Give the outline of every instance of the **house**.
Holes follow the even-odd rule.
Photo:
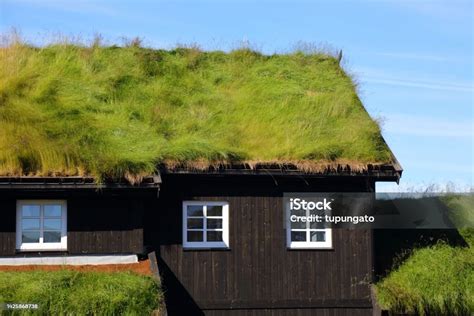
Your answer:
[[[93,264],[134,262],[151,251],[156,251],[170,315],[248,315],[253,314],[300,315],[367,315],[374,311],[370,288],[373,271],[373,240],[371,230],[315,228],[309,224],[294,228],[285,216],[283,195],[290,192],[375,192],[376,181],[399,181],[402,170],[358,98],[352,81],[340,67],[337,59],[326,54],[297,52],[291,54],[266,56],[246,49],[230,52],[204,52],[194,49],[159,51],[135,47],[88,47],[66,44],[37,48],[15,43],[2,52],[4,90],[0,106],[0,265],[13,264]]]

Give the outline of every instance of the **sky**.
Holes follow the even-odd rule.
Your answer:
[[[383,136],[405,170],[400,184],[378,184],[377,189],[383,191],[403,191],[412,188],[422,188],[433,184],[442,188],[449,183],[459,190],[472,187],[474,178],[473,114],[474,100],[474,66],[473,59],[474,1],[448,0],[380,0],[272,1],[197,1],[106,1],[0,0],[0,32],[5,33],[14,28],[27,40],[40,45],[60,35],[77,37],[87,40],[100,33],[110,43],[118,43],[125,38],[141,37],[147,47],[171,48],[178,44],[197,44],[204,49],[229,50],[246,44],[267,54],[288,52],[302,42],[343,51],[343,66],[356,80],[360,97],[371,116],[382,122]]]

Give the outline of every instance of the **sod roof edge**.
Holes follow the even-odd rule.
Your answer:
[[[354,170],[348,165],[334,165],[318,171],[306,171],[299,169],[295,164],[257,164],[251,166],[247,164],[230,164],[215,166],[211,166],[207,168],[190,168],[184,165],[176,165],[171,168],[164,165],[160,165],[158,174],[143,177],[141,181],[137,183],[131,183],[126,178],[118,179],[108,179],[101,183],[97,183],[95,178],[87,176],[0,176],[0,188],[23,188],[36,187],[40,186],[46,188],[52,187],[71,188],[158,188],[162,182],[160,174],[203,175],[213,176],[217,175],[240,176],[250,175],[259,176],[273,176],[338,177],[353,177],[357,176],[370,177],[377,181],[393,181],[398,183],[403,171],[403,170],[396,160],[393,164],[381,164],[377,165],[371,164],[367,165],[365,169],[360,169]]]

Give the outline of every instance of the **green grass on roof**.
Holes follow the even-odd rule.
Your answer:
[[[98,178],[150,174],[160,162],[205,165],[238,162],[295,163],[311,167],[326,163],[340,163],[361,164],[390,162],[390,152],[381,138],[379,127],[365,111],[357,95],[353,81],[341,68],[336,58],[324,53],[294,53],[266,56],[248,49],[240,49],[225,53],[220,51],[204,52],[194,48],[179,48],[172,50],[155,50],[133,46],[125,47],[58,43],[39,48],[19,42],[13,42],[0,48],[0,175],[92,175]]]

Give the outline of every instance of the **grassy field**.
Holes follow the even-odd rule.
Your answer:
[[[339,65],[337,58],[321,52],[296,51],[292,53],[267,56],[245,48],[226,53],[219,51],[205,52],[195,48],[177,48],[173,50],[155,50],[132,45],[120,47],[95,44],[85,45],[60,42],[39,48],[30,46],[17,40],[13,40],[0,49],[0,175],[92,175],[99,179],[124,176],[133,179],[153,172],[158,163],[178,164],[183,163],[192,167],[236,162],[263,163],[295,163],[308,169],[316,169],[322,165],[342,163],[362,168],[368,163],[390,163],[390,152],[381,138],[379,127],[365,111],[357,95],[355,84]]]
[[[444,198],[444,202],[451,208],[453,221],[459,225],[459,232],[468,245],[464,247],[452,246],[446,242],[442,241],[428,247],[413,249],[406,260],[397,264],[387,277],[376,284],[377,299],[382,308],[393,312],[410,313],[416,313],[422,315],[472,315],[474,311],[474,229],[472,225],[474,210],[474,196],[457,196],[453,195]]]
[[[127,272],[106,273],[102,272],[81,272],[66,270],[56,271],[4,272],[0,271],[0,302],[11,303],[21,303],[38,304],[39,309],[35,311],[38,315],[148,315],[160,306],[162,295],[160,288],[151,277],[143,276]],[[15,311],[13,314],[25,314],[31,315],[31,310]]]

